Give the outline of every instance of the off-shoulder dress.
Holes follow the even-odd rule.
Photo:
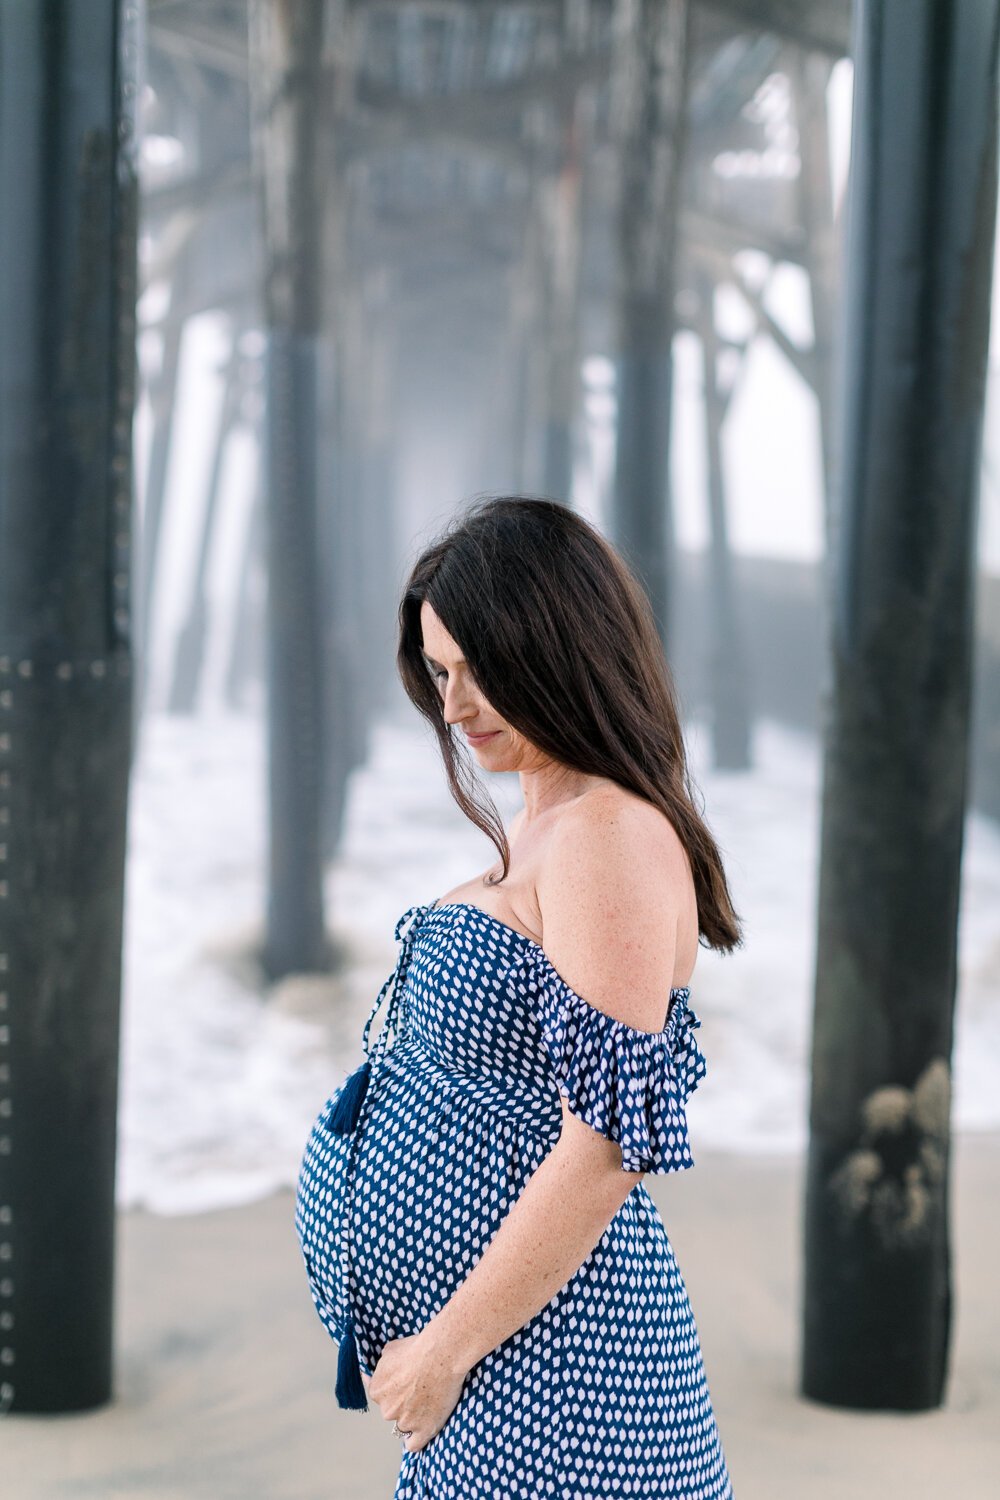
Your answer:
[[[563,980],[537,942],[470,902],[410,906],[395,926],[399,958],[372,1008],[361,1039],[366,1060],[326,1100],[306,1143],[296,1194],[295,1227],[316,1312],[339,1348],[336,1395],[341,1406],[368,1409],[358,1367],[370,1376],[387,1341],[419,1332],[465,1279],[562,1130],[560,1093],[578,1117],[620,1144],[623,1169],[663,1174],[693,1166],[684,1105],[706,1071],[687,987],[674,989],[664,1030],[638,1031],[591,1005]],[[610,1500],[617,1496],[731,1500],[733,1490],[706,1380],[700,1341],[685,1284],[658,1209],[640,1180],[587,1258],[547,1305],[470,1369],[457,1404],[440,1431],[420,1450],[403,1450],[393,1500],[537,1500]],[[375,1044],[369,1045],[371,1023],[387,995],[387,1009]]]

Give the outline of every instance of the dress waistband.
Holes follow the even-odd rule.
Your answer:
[[[381,1061],[381,1070],[389,1074],[418,1073],[427,1078],[429,1087],[438,1093],[460,1093],[473,1103],[522,1127],[548,1138],[561,1127],[562,1116],[557,1093],[528,1077],[478,1073],[462,1073],[445,1067],[426,1050],[414,1032],[408,1030],[401,1039],[385,1053]]]

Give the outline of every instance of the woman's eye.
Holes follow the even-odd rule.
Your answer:
[[[442,678],[447,677],[447,673],[445,669],[432,669],[431,672],[432,678],[436,681]]]

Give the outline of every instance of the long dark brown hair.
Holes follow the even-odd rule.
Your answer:
[[[442,699],[424,661],[420,608],[426,599],[460,648],[478,687],[493,709],[518,732],[554,759],[585,774],[607,778],[653,803],[669,818],[687,850],[694,878],[699,918],[699,942],[726,953],[743,944],[739,920],[733,908],[719,850],[695,802],[696,790],[688,769],[673,680],[646,592],[621,556],[593,525],[560,501],[520,495],[478,495],[462,507],[413,565],[400,602],[397,665],[407,696],[435,729],[453,797],[463,812],[497,846],[506,878],[511,854],[501,818],[443,716]]]

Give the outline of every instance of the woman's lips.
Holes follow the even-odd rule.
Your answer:
[[[489,732],[476,734],[467,731],[467,739],[473,744],[481,743],[496,735],[500,731],[493,731]]]

